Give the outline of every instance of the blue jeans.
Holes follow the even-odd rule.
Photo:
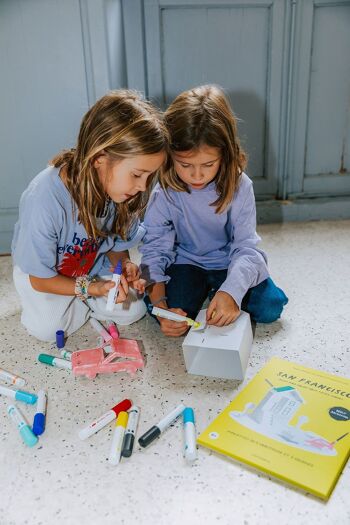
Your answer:
[[[193,265],[183,264],[173,264],[167,270],[167,274],[171,277],[170,281],[166,284],[166,289],[167,303],[169,308],[180,308],[184,310],[190,318],[195,318],[207,297],[211,300],[226,278],[227,274],[227,270],[207,270]],[[287,303],[288,299],[284,292],[274,284],[270,277],[254,287],[250,288],[242,300],[241,309],[249,313],[254,321],[261,323],[269,323],[273,322],[279,318],[282,312],[283,308]],[[149,297],[145,295],[145,301],[147,306],[151,306]]]

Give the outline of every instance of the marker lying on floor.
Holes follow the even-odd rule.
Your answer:
[[[117,326],[111,321],[107,321],[107,325],[108,331],[112,337],[112,338],[116,340],[119,339],[119,334],[120,336]]]
[[[30,447],[34,446],[38,442],[38,438],[33,433],[28,424],[25,420],[19,409],[13,405],[9,405],[7,411],[11,419],[18,429],[23,440],[26,445]]]
[[[118,415],[115,428],[113,435],[108,461],[113,465],[117,465],[120,461],[123,442],[126,427],[128,420],[128,413],[122,410]]]
[[[37,395],[27,392],[15,389],[12,389],[8,387],[1,385],[0,386],[0,394],[9,397],[18,401],[20,401],[24,402],[28,404],[35,404],[37,400]]]
[[[4,381],[10,384],[18,386],[24,386],[26,383],[25,379],[22,378],[5,370],[0,368],[0,380]]]
[[[125,457],[130,457],[132,454],[137,426],[139,417],[139,410],[137,406],[133,405],[128,412],[129,417],[127,427],[125,433],[122,451],[121,455]]]
[[[181,404],[177,407],[160,421],[158,424],[152,427],[145,433],[140,437],[138,441],[141,446],[144,447],[148,446],[153,440],[157,437],[180,415],[181,415],[185,407],[183,404]]]
[[[66,360],[71,361],[72,352],[71,352],[67,350],[61,350],[60,354],[62,358]]]
[[[95,318],[90,318],[89,321],[91,325],[103,338],[105,342],[108,342],[112,340],[112,336],[106,331],[102,324],[98,322]]]
[[[47,396],[45,390],[41,390],[38,392],[37,411],[34,417],[32,431],[37,436],[43,434],[45,427],[46,408],[47,400]]]
[[[166,319],[179,322],[186,322],[189,326],[193,326],[195,328],[199,328],[201,327],[201,323],[194,320],[190,318],[176,313],[171,311],[156,307],[153,307],[152,312],[153,315]]]
[[[84,428],[79,431],[79,437],[82,441],[86,439],[97,432],[116,418],[121,411],[127,411],[132,405],[131,400],[125,399],[97,419],[91,422],[88,426]]]
[[[71,371],[72,367],[72,363],[69,361],[65,359],[57,358],[53,356],[46,354],[39,354],[38,357],[38,361],[44,364],[45,364],[59,368],[70,369]]]
[[[184,443],[185,447],[184,452],[185,459],[189,462],[196,460],[197,458],[196,437],[194,413],[193,409],[187,406],[183,412],[184,432],[185,436]]]

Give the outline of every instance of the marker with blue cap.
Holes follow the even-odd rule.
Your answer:
[[[60,350],[65,347],[64,331],[62,330],[57,330],[56,333],[56,345],[59,350]]]
[[[113,271],[112,281],[116,284],[115,285],[112,289],[109,290],[107,301],[106,310],[109,311],[113,311],[118,294],[118,287],[120,282],[122,271],[122,262],[123,261],[119,260]]]
[[[25,420],[19,409],[13,405],[9,405],[7,411],[11,419],[18,429],[23,440],[26,445],[30,447],[34,446],[38,442],[38,438],[33,433],[28,424]]]
[[[35,404],[37,400],[37,395],[27,392],[21,390],[13,389],[10,388],[5,386],[0,385],[0,394],[5,396],[10,397],[15,400],[24,402],[28,404]]]
[[[47,396],[45,390],[41,390],[38,392],[37,411],[35,415],[33,423],[33,429],[32,427],[33,433],[37,436],[43,434],[45,427],[46,408],[47,400]]]
[[[194,412],[192,408],[186,407],[183,412],[183,416],[185,440],[185,447],[184,454],[187,461],[191,462],[197,459],[196,436],[195,425]]]

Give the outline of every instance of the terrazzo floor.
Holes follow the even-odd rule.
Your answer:
[[[350,378],[350,221],[301,223],[260,226],[259,232],[263,238],[262,246],[268,254],[271,274],[276,283],[285,290],[290,300],[281,320],[271,325],[258,325],[244,383],[188,375],[185,371],[181,348],[181,340],[164,338],[153,319],[145,318],[134,325],[120,329],[123,336],[142,340],[147,361],[146,369],[131,380],[127,374],[102,375],[93,380],[73,377],[69,371],[50,368],[36,362],[39,352],[50,353],[50,346],[29,336],[20,323],[19,303],[11,281],[11,261],[9,257],[0,257],[0,367],[13,371],[26,378],[29,392],[47,388],[49,397],[46,431],[34,449],[25,447],[6,414],[8,399],[0,396],[0,525],[73,525],[166,524],[305,525],[350,525],[349,487],[350,483],[350,465],[346,466],[330,499],[327,503],[231,460],[200,448],[198,460],[190,467],[182,457],[182,425],[180,420],[146,450],[136,446],[133,456],[114,468],[107,461],[113,426],[109,425],[86,441],[81,441],[77,434],[79,429],[125,397],[131,398],[141,409],[138,436],[181,402],[195,409],[197,431],[201,432],[237,393],[272,356],[289,359],[301,364]],[[77,349],[96,343],[96,335],[88,324],[67,340],[66,348]],[[31,421],[34,410],[21,404],[22,410]]]

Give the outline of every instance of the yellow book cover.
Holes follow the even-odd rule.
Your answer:
[[[198,438],[198,443],[204,446],[248,464],[271,475],[293,484],[323,499],[328,499],[346,463],[350,453],[350,380],[312,369],[282,359],[272,358]]]

